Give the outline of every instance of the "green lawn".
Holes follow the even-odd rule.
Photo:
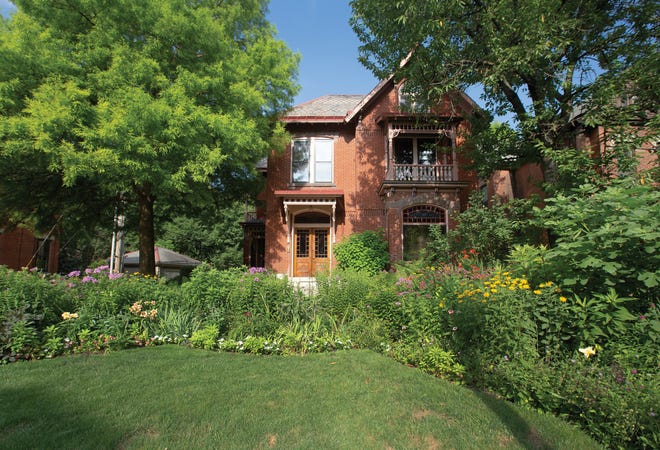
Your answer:
[[[449,449],[534,448],[579,449],[599,448],[595,443],[579,431],[551,416],[541,415],[441,381],[373,352],[357,351],[317,354],[300,357],[269,357],[211,352],[171,346],[114,352],[104,355],[66,357],[0,366],[0,448],[139,448],[180,449],[205,448],[228,449],[240,448],[379,449]]]

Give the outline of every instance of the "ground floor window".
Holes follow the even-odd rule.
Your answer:
[[[431,205],[418,205],[403,210],[403,259],[409,261],[416,260],[424,256],[425,249],[427,248],[430,240],[430,230],[431,226],[439,226],[445,233],[447,224],[446,211],[442,208]]]

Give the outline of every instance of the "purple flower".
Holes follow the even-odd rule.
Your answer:
[[[402,305],[402,303],[397,301],[396,303],[395,301],[395,306],[397,306],[397,307]]]
[[[90,268],[86,268],[84,272],[88,275],[92,273],[92,269]]]
[[[80,281],[83,283],[91,282],[92,283],[97,283],[98,281],[97,279],[91,276],[86,276]]]
[[[640,320],[644,320],[647,318],[643,315],[640,315],[639,318]]]
[[[76,277],[80,276],[81,272],[78,270],[74,270],[67,274],[68,279],[69,278],[72,277]]]
[[[633,369],[631,370],[631,374],[632,374],[634,375],[638,373],[637,369]]]
[[[72,288],[76,286],[75,285],[74,283],[70,283],[70,282],[66,284],[67,289],[68,288]]]
[[[114,280],[122,277],[124,275],[121,273],[109,273],[108,276],[109,279]]]
[[[258,282],[261,280],[257,277],[255,277],[254,280],[254,282]]]

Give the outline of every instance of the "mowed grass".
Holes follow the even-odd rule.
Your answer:
[[[501,449],[588,449],[599,447],[583,433],[554,417],[539,414],[439,380],[370,351],[352,351],[309,355],[302,357],[270,357],[202,351],[173,346],[164,346],[115,352],[104,355],[77,356],[0,366],[0,448],[57,448],[262,449]]]

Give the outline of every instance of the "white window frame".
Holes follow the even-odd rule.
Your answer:
[[[334,180],[334,138],[323,136],[316,136],[312,137],[302,137],[294,138],[291,143],[291,182],[294,184],[332,184]],[[294,170],[294,149],[297,142],[307,142],[309,146],[309,151],[307,180],[296,179],[296,174]],[[320,155],[318,156],[317,143],[329,143],[329,160],[323,160],[319,159]],[[319,168],[323,164],[329,164],[329,179],[318,180],[317,172],[320,172]]]

